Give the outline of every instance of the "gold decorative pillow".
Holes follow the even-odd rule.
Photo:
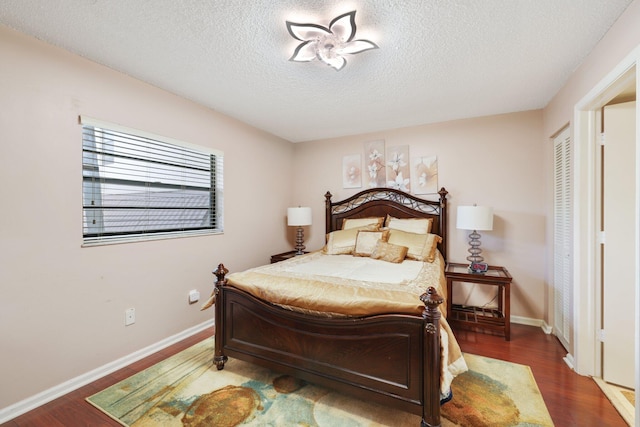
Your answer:
[[[375,248],[378,241],[387,242],[389,235],[389,230],[379,231],[371,231],[359,230],[356,238],[356,242],[354,252],[354,256],[362,256],[369,257],[372,253]]]
[[[378,227],[375,225],[371,225],[363,227],[344,230],[337,230],[327,234],[327,242],[322,251],[326,254],[332,255],[345,254],[352,254],[355,248],[356,240],[359,231],[362,230],[376,231]]]
[[[386,224],[385,226],[391,229],[420,234],[426,234],[430,232],[432,227],[433,219],[431,218],[411,218],[403,219],[392,217],[389,215],[387,215],[386,220]]]
[[[405,259],[408,249],[406,246],[402,246],[393,244],[381,240],[377,242],[377,243],[370,257],[374,259],[378,259],[389,262],[396,263],[401,263]]]
[[[391,229],[388,242],[397,245],[406,246],[408,250],[406,257],[413,260],[432,262],[434,261],[438,243],[442,241],[441,237],[433,234],[420,234]]]
[[[366,226],[372,225],[376,225],[378,229],[382,227],[385,219],[384,217],[368,217],[366,218],[352,218],[344,219],[342,225],[342,230],[345,230],[355,228],[360,228]]]
[[[424,249],[424,253],[426,253],[426,257],[425,261],[432,263],[435,261],[437,250],[437,245],[442,241],[442,237],[437,235],[432,234],[428,234],[427,242]],[[428,253],[425,252],[427,252],[428,249]]]

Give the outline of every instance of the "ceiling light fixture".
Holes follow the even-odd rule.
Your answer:
[[[288,60],[298,62],[308,62],[317,59],[337,70],[341,70],[346,64],[345,54],[354,54],[379,47],[369,40],[354,40],[356,31],[355,16],[356,10],[339,16],[331,21],[328,28],[317,24],[302,24],[286,21],[287,28],[292,37],[303,42],[295,48],[292,57]]]

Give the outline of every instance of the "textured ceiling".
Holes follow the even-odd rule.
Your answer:
[[[351,1],[277,0],[1,0],[0,23],[167,90],[293,142],[342,136],[463,118],[544,108],[632,0],[355,0]],[[373,40],[381,48],[347,56],[347,66],[338,72],[318,62],[302,63],[288,61],[298,43],[288,32],[284,21],[313,22],[327,27],[332,18],[356,9],[357,38]]]

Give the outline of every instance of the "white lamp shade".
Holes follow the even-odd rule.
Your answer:
[[[293,207],[287,209],[288,226],[306,226],[312,224],[312,211],[310,207]]]
[[[457,229],[472,230],[493,230],[493,210],[491,207],[481,206],[458,206],[457,211],[457,218],[456,227]]]

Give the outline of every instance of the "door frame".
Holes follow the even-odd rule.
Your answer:
[[[595,376],[601,375],[601,359],[597,336],[601,319],[601,293],[599,273],[599,207],[600,199],[599,168],[598,163],[599,157],[600,109],[618,94],[635,78],[636,84],[636,94],[640,93],[640,46],[638,46],[574,106],[573,136],[575,152],[574,163],[574,247],[574,355],[575,369],[579,374]],[[636,390],[640,390],[640,316],[640,298],[635,299],[635,384]],[[640,189],[640,109],[636,109],[636,186]],[[634,268],[636,296],[640,296],[640,261]],[[640,231],[640,194],[637,193],[635,202],[636,226]],[[636,419],[640,419],[640,393],[636,393]],[[635,241],[636,254],[640,254],[640,236],[636,232]]]

